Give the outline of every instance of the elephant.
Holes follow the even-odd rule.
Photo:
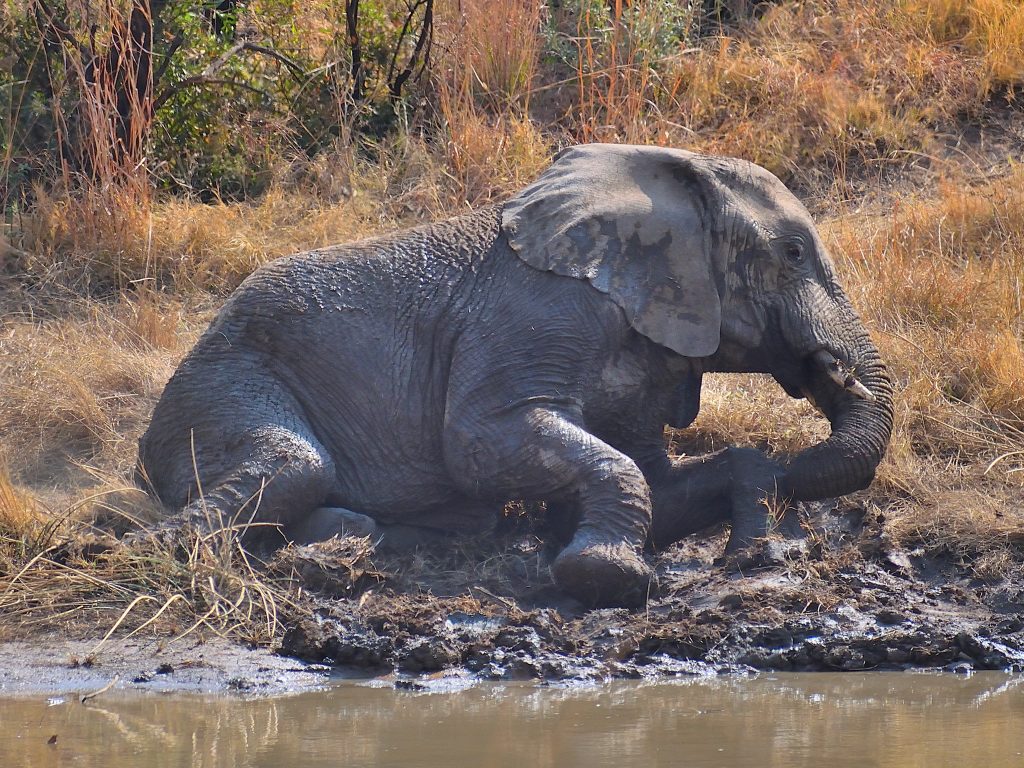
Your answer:
[[[164,525],[243,521],[284,541],[330,538],[354,518],[447,531],[482,530],[501,503],[514,499],[544,501],[566,529],[567,542],[550,564],[555,587],[589,606],[640,606],[648,597],[652,574],[644,547],[660,547],[714,524],[732,523],[728,549],[745,546],[769,530],[765,500],[804,501],[840,496],[868,486],[886,449],[892,427],[892,382],[878,351],[837,280],[836,272],[808,211],[774,174],[750,162],[665,147],[593,144],[564,149],[536,180],[510,199],[445,221],[273,260],[255,271],[235,290],[168,382],[139,445],[137,480],[175,513]],[[792,398],[807,397],[830,422],[831,436],[782,462],[751,448],[728,448],[706,457],[673,461],[666,452],[664,426],[686,427],[698,416],[702,375],[709,372],[769,373]]]

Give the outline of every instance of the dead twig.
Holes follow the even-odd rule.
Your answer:
[[[81,697],[80,702],[83,704],[109,690],[115,686],[119,680],[119,674],[115,674],[109,683],[96,691],[86,694]]]

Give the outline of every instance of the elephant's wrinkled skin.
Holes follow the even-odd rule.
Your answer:
[[[650,571],[643,558],[644,542],[663,544],[722,520],[733,522],[731,546],[743,545],[767,531],[766,494],[806,500],[845,494],[868,485],[887,445],[892,421],[891,384],[878,354],[843,292],[807,211],[773,175],[749,162],[652,147],[589,145],[565,151],[539,179],[505,204],[396,234],[283,258],[260,268],[239,287],[170,380],[140,443],[140,477],[166,504],[183,511],[174,524],[214,517],[280,524],[284,537],[329,537],[348,518],[323,507],[344,507],[386,523],[405,523],[452,530],[478,530],[496,502],[514,498],[544,500],[569,528],[569,543],[552,565],[557,585],[589,604],[639,604],[647,593]],[[711,371],[770,372],[792,396],[808,396],[832,422],[832,436],[781,466],[754,450],[728,449],[708,458],[672,464],[664,452],[663,425],[688,425],[698,412],[701,374]]]

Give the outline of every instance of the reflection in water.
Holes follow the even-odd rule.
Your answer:
[[[179,766],[214,768],[242,766],[558,766],[730,766],[756,768],[783,766],[871,766],[899,768],[974,765],[993,767],[1024,765],[1024,679],[986,673],[964,678],[945,675],[880,673],[833,675],[783,675],[755,678],[692,679],[659,684],[615,683],[599,687],[569,688],[493,685],[446,693],[418,694],[344,683],[327,691],[265,700],[109,693],[84,706],[73,696],[51,707],[44,698],[0,700],[0,766],[101,765],[105,768]]]

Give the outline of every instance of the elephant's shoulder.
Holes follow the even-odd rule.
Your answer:
[[[498,206],[488,206],[452,218],[432,223],[409,230],[408,235],[417,239],[435,256],[463,263],[471,262],[494,255],[500,239],[500,210]]]

